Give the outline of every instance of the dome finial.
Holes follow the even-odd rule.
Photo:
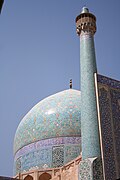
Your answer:
[[[70,84],[69,82],[70,88],[71,90],[72,88],[72,79],[70,79]]]
[[[85,6],[83,6],[81,13],[89,13],[89,9]]]

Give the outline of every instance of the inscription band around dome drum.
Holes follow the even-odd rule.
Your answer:
[[[51,146],[66,144],[79,144],[77,145],[81,144],[81,137],[57,137],[59,138],[55,138],[43,140],[33,143],[30,144],[24,147],[17,151],[17,153],[15,155],[15,160],[24,155],[28,153],[29,152],[33,152],[31,151],[37,150],[41,148],[47,147],[53,145]]]

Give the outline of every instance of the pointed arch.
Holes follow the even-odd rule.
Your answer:
[[[26,180],[33,180],[33,177],[29,175],[28,175],[23,179]]]
[[[40,175],[39,180],[50,180],[52,178],[50,174],[48,173],[44,173]]]

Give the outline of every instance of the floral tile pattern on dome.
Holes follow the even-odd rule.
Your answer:
[[[76,136],[80,136],[81,132],[80,113],[80,105],[81,107],[80,100],[80,91],[69,89],[51,96],[41,101],[30,110],[20,123],[18,127],[15,135],[14,144],[14,152],[16,152],[21,148],[30,143],[44,139],[56,137]]]

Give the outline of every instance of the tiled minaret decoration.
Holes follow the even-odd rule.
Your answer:
[[[80,168],[82,173],[80,179],[83,177],[83,179],[88,178],[94,178],[91,176],[94,176],[93,167],[94,162],[94,158],[100,158],[100,149],[99,132],[98,121],[97,108],[96,101],[95,84],[95,80],[94,75],[97,71],[96,64],[95,50],[94,43],[94,35],[96,31],[96,18],[93,14],[89,13],[89,9],[85,7],[83,7],[82,12],[76,18],[76,31],[80,38],[80,56],[81,86],[81,101],[82,99],[81,105],[82,103],[81,110],[81,127],[82,147],[82,157],[83,161],[81,164]],[[83,172],[83,169],[88,172],[87,173]],[[88,174],[88,177],[82,175],[87,174]],[[86,168],[84,166],[89,167],[85,169]]]

